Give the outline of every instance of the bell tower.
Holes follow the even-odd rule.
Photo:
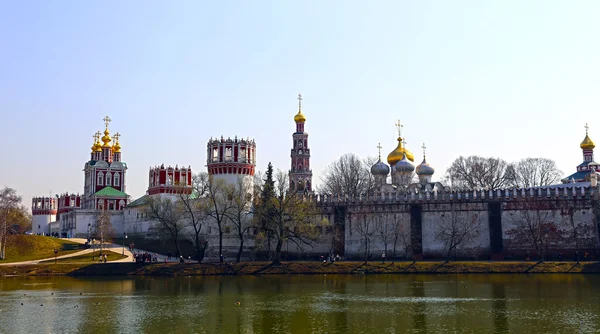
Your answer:
[[[293,146],[291,150],[291,168],[289,173],[290,191],[296,190],[295,191],[300,194],[307,194],[312,192],[312,171],[310,168],[310,150],[308,144],[308,134],[304,130],[306,119],[302,112],[302,95],[298,93],[298,113],[293,117],[296,124],[296,130],[293,134]]]

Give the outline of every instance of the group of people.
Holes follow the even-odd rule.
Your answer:
[[[137,253],[133,254],[134,260],[137,263],[146,263],[157,262],[158,260],[158,255],[147,252],[143,252],[145,253]]]
[[[339,254],[337,254],[334,256],[335,255],[331,253],[326,256],[328,257],[321,256],[320,258],[323,263],[327,263],[328,262],[332,263],[343,260]]]

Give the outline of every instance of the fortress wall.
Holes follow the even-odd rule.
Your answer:
[[[487,207],[486,203],[446,203],[448,204],[428,205],[429,211],[423,211],[422,216],[422,234],[423,256],[430,257],[443,258],[447,256],[449,247],[451,240],[447,235],[453,230],[458,233],[457,240],[466,234],[463,240],[451,254],[463,258],[482,258],[487,256],[490,252],[490,240],[489,221]],[[462,233],[462,231],[470,231],[467,233]],[[451,229],[454,224],[455,228]],[[431,210],[433,206],[435,209]]]

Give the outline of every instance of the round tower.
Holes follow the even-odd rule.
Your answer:
[[[52,231],[51,224],[56,221],[57,209],[57,202],[55,198],[51,197],[33,197],[32,200],[32,230],[34,234],[43,235],[49,235],[53,232],[59,232],[57,231]]]
[[[149,185],[147,191],[148,195],[163,194],[192,194],[192,180],[193,174],[190,166],[180,168],[177,164],[173,169],[172,165],[167,167],[163,164],[159,167],[150,168],[149,173]]]
[[[233,139],[229,138],[225,139],[222,135],[220,139],[209,139],[207,146],[207,164],[208,174],[215,180],[223,180],[228,184],[237,185],[240,181],[247,182],[248,186],[253,186],[253,178],[256,166],[256,145],[254,140],[250,139],[238,139],[237,136]]]

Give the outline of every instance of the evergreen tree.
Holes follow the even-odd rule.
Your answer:
[[[266,238],[268,255],[271,256],[271,249],[272,231],[266,227],[269,220],[274,214],[272,205],[275,194],[275,182],[273,178],[273,165],[269,162],[260,196],[255,207],[256,212],[260,214],[256,215],[258,219],[257,223],[261,230],[261,234]]]

